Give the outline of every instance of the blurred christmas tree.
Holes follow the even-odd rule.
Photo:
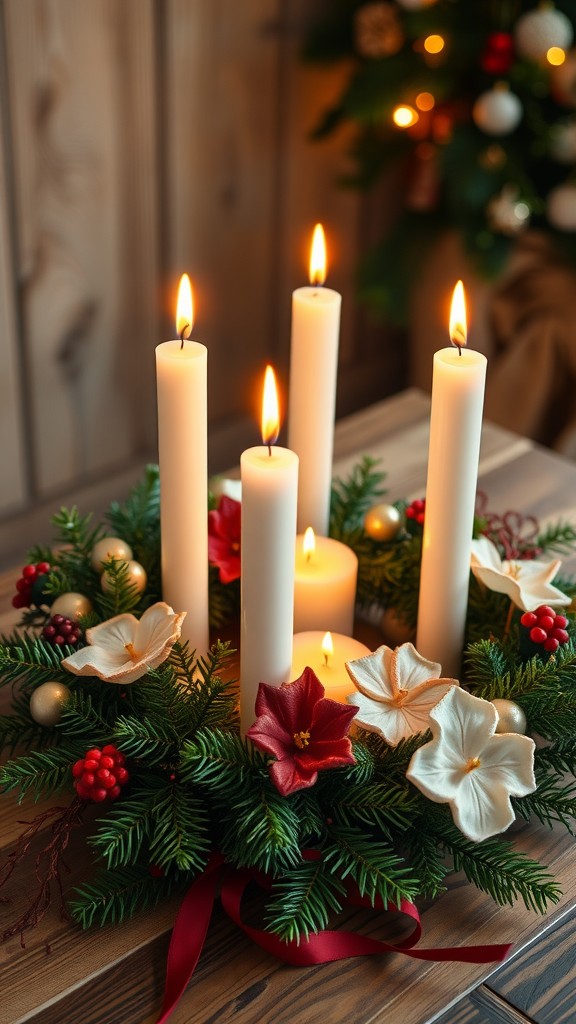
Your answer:
[[[396,167],[401,176],[403,201],[394,229],[365,259],[360,270],[360,290],[367,303],[383,317],[402,323],[406,318],[411,282],[440,232],[456,227],[482,275],[493,276],[501,270],[514,239],[529,228],[544,232],[576,266],[576,50],[572,50],[576,20],[576,0],[558,0],[558,5],[508,0],[331,0],[324,20],[316,26],[307,44],[306,57],[316,61],[352,60],[352,70],[339,101],[316,128],[316,138],[333,132],[343,121],[355,121],[358,129],[352,153],[353,171],[344,183],[368,190]]]

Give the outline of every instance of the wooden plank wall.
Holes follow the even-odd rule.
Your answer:
[[[345,143],[343,136],[316,145],[307,138],[318,115],[337,94],[344,69],[309,69],[298,60],[303,36],[321,0],[82,0],[0,0],[1,88],[0,123],[0,421],[0,565],[11,561],[31,543],[49,537],[48,516],[55,507],[74,502],[99,514],[112,497],[122,497],[148,459],[155,459],[154,345],[172,335],[176,284],[184,268],[193,278],[198,309],[194,336],[209,348],[210,469],[213,473],[236,463],[243,447],[257,441],[257,405],[263,365],[276,362],[284,390],[288,380],[291,290],[306,281],[307,249],[314,221],[324,220],[330,245],[329,284],[344,293],[338,407],[340,414],[395,391],[404,384],[386,335],[368,329],[355,305],[353,276],[366,218],[359,197],[334,186]]]

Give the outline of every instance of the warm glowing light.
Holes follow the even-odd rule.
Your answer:
[[[548,63],[554,66],[560,66],[566,61],[566,53],[561,47],[553,46],[547,50],[546,57]]]
[[[194,319],[194,314],[192,292],[190,280],[187,274],[183,274],[180,281],[177,302],[176,325],[177,333],[180,338],[185,339],[189,338],[192,330]]]
[[[303,552],[307,562],[309,561],[315,550],[316,545],[315,542],[315,535],[312,527],[308,527],[305,531],[302,544],[303,548]]]
[[[275,377],[272,367],[268,365],[265,372],[264,388],[263,395],[261,428],[263,443],[269,446],[276,443],[279,432],[279,409],[277,389]]]
[[[416,97],[415,102],[418,109],[422,111],[429,111],[433,109],[435,105],[435,98],[430,92],[421,92]]]
[[[427,53],[432,54],[438,54],[444,49],[445,43],[444,39],[441,35],[433,34],[425,38],[423,46]]]
[[[309,278],[311,285],[323,285],[326,278],[326,244],[324,231],[322,225],[319,223],[315,225],[311,248],[309,268]]]
[[[418,113],[411,107],[407,105],[396,106],[393,112],[393,120],[397,127],[406,128],[415,124],[419,119]]]
[[[323,638],[321,646],[322,652],[324,659],[324,664],[327,666],[329,662],[329,658],[333,656],[333,652],[334,652],[332,636],[330,632],[326,632]]]
[[[464,290],[462,281],[460,279],[456,285],[454,291],[451,305],[449,330],[451,342],[459,347],[465,346],[467,339],[467,331],[466,310]]]

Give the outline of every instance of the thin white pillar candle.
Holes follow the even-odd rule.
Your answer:
[[[193,319],[190,280],[184,275],[180,285],[177,320],[179,339],[160,344],[156,350],[159,450],[161,505],[161,553],[163,598],[177,612],[187,611],[182,628],[182,639],[189,642],[191,649],[203,655],[209,647],[207,489],[207,351],[205,345],[185,340],[191,333]]]
[[[245,450],[241,456],[242,504],[241,531],[241,616],[240,661],[241,727],[243,735],[255,720],[255,701],[260,682],[276,685],[289,681],[292,657],[294,578],[298,473],[298,458],[292,451],[274,445],[278,432],[278,412],[272,413],[272,426],[265,409],[262,432],[264,445]]]
[[[347,662],[367,656],[371,653],[368,647],[350,636],[318,631],[305,631],[294,636],[294,640],[291,681],[298,679],[306,667],[311,668],[325,688],[325,696],[343,703],[347,703],[346,699],[349,694],[353,705],[355,690],[345,666]]]
[[[482,422],[482,417],[487,360],[483,354],[459,347],[441,349],[434,354],[430,438],[416,646],[421,655],[442,665],[442,676],[460,678],[469,585],[471,548]],[[466,342],[466,331],[463,292],[459,281],[453,302],[450,331],[451,339],[461,346]],[[456,306],[457,290],[462,302],[461,310]]]
[[[334,539],[325,537],[316,537],[310,527],[305,534],[297,536],[296,549],[294,603],[294,633],[318,629],[348,635],[353,632],[358,561],[357,557],[350,547]]]
[[[290,374],[288,446],[299,455],[298,531],[302,532],[311,525],[317,535],[328,535],[331,486],[341,301],[341,294],[323,286],[326,258],[321,225],[316,225],[310,265],[311,286],[299,288],[293,292]]]

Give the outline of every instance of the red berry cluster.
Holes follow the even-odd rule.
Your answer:
[[[125,767],[125,757],[115,746],[110,744],[101,749],[93,748],[87,751],[85,757],[76,761],[72,769],[77,794],[83,799],[98,803],[107,800],[116,800],[121,792],[121,788],[129,782],[129,773]]]
[[[82,636],[82,631],[79,625],[72,620],[60,614],[52,615],[52,617],[42,631],[42,635],[45,640],[54,646],[58,646],[68,645],[73,647],[77,645]]]
[[[558,649],[559,645],[567,643],[569,639],[569,635],[566,629],[567,617],[557,614],[552,607],[545,605],[541,605],[532,612],[525,612],[521,617],[520,621],[522,626],[529,630],[529,637],[532,642],[543,647],[548,653],[553,653]]]
[[[425,499],[416,499],[405,509],[406,518],[412,520],[419,525],[423,525],[425,514]]]
[[[15,608],[19,609],[30,606],[35,600],[34,589],[38,590],[37,585],[41,582],[41,578],[47,575],[51,568],[49,563],[44,561],[34,564],[29,564],[23,567],[21,576],[16,583],[17,594],[12,598],[12,604]]]

